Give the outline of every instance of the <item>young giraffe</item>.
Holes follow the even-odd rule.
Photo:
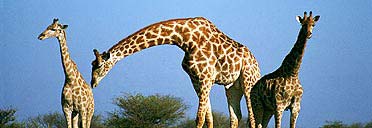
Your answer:
[[[231,123],[231,127],[237,127],[238,123],[241,118],[240,101],[243,94],[245,95],[248,110],[251,123],[254,125],[253,114],[251,107],[249,93],[254,84],[260,77],[260,73],[257,61],[248,48],[235,41],[227,36],[219,30],[211,22],[204,18],[200,17],[192,18],[174,19],[153,24],[140,30],[120,41],[106,52],[100,54],[96,49],[94,52],[96,58],[92,63],[92,77],[91,84],[94,88],[101,80],[118,61],[141,50],[154,46],[168,44],[177,46],[183,50],[185,54],[182,64],[183,69],[187,72],[193,84],[195,90],[199,99],[199,105],[196,119],[197,127],[201,128],[206,118],[207,127],[213,127],[213,121],[209,96],[212,85],[215,83],[225,86],[226,93],[228,101]]]
[[[300,110],[300,105],[302,97],[303,91],[300,81],[298,77],[299,71],[307,41],[312,35],[312,30],[315,25],[315,23],[319,20],[320,16],[312,17],[312,13],[310,10],[310,15],[308,18],[305,11],[303,19],[299,16],[296,17],[298,21],[302,26],[298,35],[297,40],[294,46],[290,52],[285,58],[280,67],[275,71],[262,77],[254,86],[251,93],[252,103],[254,114],[256,121],[257,127],[262,127],[266,128],[272,115],[275,115],[275,122],[276,128],[280,128],[281,124],[281,120],[283,111],[289,108],[291,112],[290,123],[290,127],[293,128],[295,127],[297,118]]]
[[[77,128],[79,120],[81,121],[81,127],[85,128],[89,128],[90,124],[94,111],[94,103],[93,94],[90,86],[86,82],[83,78],[81,74],[78,70],[76,65],[70,57],[66,41],[66,34],[65,29],[69,26],[63,25],[58,23],[58,19],[54,19],[52,24],[48,26],[46,30],[39,35],[38,39],[43,40],[49,38],[56,37],[58,40],[60,45],[60,49],[63,67],[65,75],[65,82],[63,87],[61,104],[62,104],[63,111],[65,116],[68,128],[75,127]],[[73,119],[73,124],[71,123]]]

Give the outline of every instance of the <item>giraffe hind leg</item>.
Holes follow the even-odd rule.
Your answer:
[[[251,63],[247,60],[244,61],[247,62],[243,67],[241,72],[241,76],[240,82],[242,83],[241,87],[246,100],[246,104],[248,112],[248,119],[247,123],[250,127],[254,127],[256,126],[254,117],[252,105],[250,93],[251,93],[251,90],[259,79],[260,79],[260,74],[259,69],[257,64],[253,64]]]
[[[248,112],[248,120],[247,124],[251,125],[249,126],[251,127],[255,127],[255,122],[252,106],[250,92],[251,94],[251,90],[254,85],[255,82],[251,81],[251,80],[253,76],[252,76],[248,74],[243,74],[242,81],[242,83],[245,85],[242,85],[242,89],[244,90],[244,95],[246,100],[246,104]]]
[[[73,128],[79,128],[79,113],[75,112],[72,112],[73,126]]]

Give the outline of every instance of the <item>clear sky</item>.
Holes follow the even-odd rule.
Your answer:
[[[57,111],[62,112],[60,102],[61,91],[64,81],[64,76],[61,63],[58,43],[56,39],[50,39],[43,41],[37,40],[37,36],[51,23],[53,18],[59,18],[61,23],[68,24],[67,35],[67,41],[72,58],[77,64],[85,79],[89,82],[91,78],[91,62],[94,58],[92,49],[96,48],[101,52],[107,50],[123,38],[147,25],[164,20],[175,18],[203,16],[209,19],[222,31],[232,38],[250,48],[260,64],[262,74],[266,74],[275,70],[292,47],[296,39],[300,26],[295,19],[296,14],[303,16],[303,12],[312,10],[315,15],[321,15],[320,19],[313,31],[313,36],[308,43],[299,76],[303,84],[304,92],[301,111],[298,121],[298,126],[305,127],[317,127],[323,124],[327,120],[341,120],[347,123],[356,122],[366,122],[372,120],[372,52],[372,1],[368,0],[310,0],[262,1],[256,2],[248,0],[221,1],[217,0],[171,0],[141,1],[137,0],[93,1],[66,0],[62,1],[48,0],[44,1],[38,0],[0,0],[0,21],[1,25],[0,36],[0,107],[12,106],[18,109],[17,116],[22,119],[39,114]],[[187,113],[190,118],[195,116],[197,105],[197,98],[187,74],[180,68],[184,52],[177,47],[168,45],[150,48],[126,58],[118,63],[94,91],[96,107],[96,113],[104,114],[115,109],[111,100],[125,92],[137,92],[149,95],[158,93],[163,94],[170,94],[184,99],[187,104],[191,107]],[[212,109],[218,111],[228,113],[224,90],[223,86],[214,86],[211,95]],[[285,112],[283,125],[288,126],[289,112]],[[242,109],[246,117],[246,108],[243,104]]]

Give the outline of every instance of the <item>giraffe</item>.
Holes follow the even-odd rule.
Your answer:
[[[59,40],[62,63],[65,75],[65,81],[62,92],[61,102],[63,110],[66,120],[68,128],[74,127],[78,128],[78,122],[81,122],[80,126],[84,128],[89,128],[90,124],[94,111],[94,102],[92,90],[91,88],[83,78],[76,65],[70,57],[66,41],[66,34],[65,30],[69,25],[63,25],[58,23],[58,19],[54,19],[52,24],[47,27],[47,29],[38,36],[38,40],[43,40],[49,38],[55,37]]]
[[[198,109],[196,119],[197,127],[201,128],[205,121],[208,127],[213,127],[213,121],[209,96],[210,90],[214,83],[224,86],[227,98],[230,116],[230,123],[231,127],[237,127],[238,123],[241,118],[240,101],[244,93],[250,120],[249,120],[254,126],[253,113],[251,107],[249,93],[254,84],[260,77],[260,73],[258,63],[253,55],[248,48],[235,41],[223,33],[211,22],[205,18],[201,17],[187,18],[173,19],[156,23],[148,26],[128,36],[120,41],[106,52],[100,53],[95,49],[93,50],[96,58],[92,63],[92,75],[91,86],[96,87],[118,61],[137,52],[150,47],[167,44],[177,46],[185,52],[182,64],[184,71],[188,74],[190,78],[199,100]]]
[[[266,128],[272,115],[275,115],[275,124],[276,128],[281,128],[281,122],[282,114],[284,110],[290,109],[291,114],[290,119],[290,127],[295,128],[296,122],[300,109],[300,105],[303,93],[303,89],[298,76],[307,41],[312,35],[312,30],[315,25],[315,23],[319,20],[320,16],[312,17],[312,13],[310,10],[310,15],[308,18],[306,12],[304,12],[304,17],[297,16],[296,18],[302,26],[298,35],[297,40],[294,46],[284,60],[279,68],[273,72],[266,75],[261,78],[255,85],[252,90],[251,94],[253,111],[254,111],[254,116],[256,120],[256,127],[262,127]]]

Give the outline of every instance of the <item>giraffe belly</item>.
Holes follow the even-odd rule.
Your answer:
[[[216,84],[218,84],[226,86],[231,86],[238,78],[240,74],[240,72],[229,72],[231,73],[225,72],[220,72],[218,73],[217,73],[215,81]]]
[[[238,78],[241,72],[242,62],[242,58],[238,57],[233,57],[227,58],[227,56],[225,56],[221,58],[223,59],[218,60],[218,61],[215,68],[216,74],[215,80],[217,84],[228,86],[231,86]],[[234,64],[231,58],[236,58]]]

